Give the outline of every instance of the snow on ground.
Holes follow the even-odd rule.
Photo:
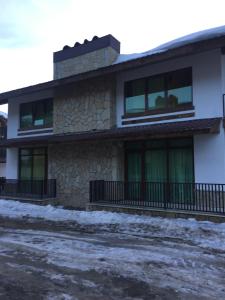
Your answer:
[[[38,274],[38,278],[43,277],[50,280],[65,288],[64,292],[75,285],[84,291],[92,289],[102,291],[107,280],[113,277],[126,281],[132,280],[138,284],[145,283],[149,288],[154,287],[159,291],[170,289],[177,293],[178,298],[170,297],[162,299],[222,299],[225,294],[224,266],[225,253],[215,253],[210,250],[206,251],[200,246],[187,242],[185,238],[181,240],[173,239],[145,237],[120,233],[98,233],[92,234],[73,232],[64,232],[64,233],[34,230],[8,229],[1,229],[0,248],[4,248],[9,257],[25,257],[24,262],[7,262],[7,266],[12,269],[14,273],[21,272],[32,274]],[[109,292],[113,294],[118,288],[115,282]],[[46,299],[62,299],[53,294]],[[116,296],[109,299],[134,299],[124,297],[118,298]],[[76,299],[93,299],[84,296]],[[68,293],[68,297],[74,299],[72,294]],[[90,276],[95,272],[95,277],[83,277]],[[37,261],[35,268],[31,265]],[[153,299],[137,297],[136,299]],[[27,257],[32,260],[28,264]]]
[[[44,290],[49,292],[45,299],[114,299],[118,300],[145,299],[225,299],[225,224],[216,224],[209,222],[199,222],[193,219],[171,219],[106,212],[92,212],[67,210],[60,207],[41,206],[0,199],[0,216],[9,218],[13,225],[6,226],[7,221],[1,222],[5,226],[0,228],[0,294],[7,295],[9,283],[18,289],[23,286],[21,292],[31,295],[36,287],[43,296]],[[31,278],[27,284],[27,276]],[[61,227],[54,226],[61,223]],[[110,298],[107,297],[110,290]]]
[[[205,248],[210,247],[214,249],[225,250],[225,223],[217,224],[206,221],[197,221],[194,219],[171,219],[156,217],[133,215],[122,213],[115,213],[103,211],[94,211],[90,212],[86,211],[80,211],[64,209],[60,207],[55,207],[50,205],[42,206],[9,200],[0,200],[0,215],[11,218],[40,218],[47,221],[59,221],[79,224],[80,225],[91,225],[95,226],[99,225],[106,231],[112,231],[112,224],[115,231],[130,234],[130,233],[142,236],[163,236],[181,238],[185,238],[200,244]]]

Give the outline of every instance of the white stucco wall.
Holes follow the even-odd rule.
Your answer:
[[[18,136],[19,122],[20,103],[30,102],[47,98],[52,97],[52,92],[48,91],[43,91],[38,93],[29,94],[29,96],[18,97],[10,99],[9,98],[8,109],[8,117],[7,132],[8,138],[22,138],[25,136]],[[33,135],[37,136],[37,132],[42,130],[36,130],[35,128],[35,134]],[[26,131],[29,132],[33,132],[30,130]],[[32,136],[31,134],[28,136]],[[42,134],[39,135],[43,135],[43,132]]]
[[[6,178],[11,179],[17,179],[18,177],[18,149],[16,148],[9,148],[7,149],[6,162]]]
[[[225,129],[221,128],[220,134],[216,134],[198,135],[194,136],[194,154],[195,176],[195,181],[199,183],[221,183],[225,184],[225,145],[224,130]]]

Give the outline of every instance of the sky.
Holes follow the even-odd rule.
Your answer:
[[[163,43],[190,33],[214,27],[225,25],[225,0],[191,0],[187,1],[181,0],[68,0],[0,0],[0,93],[46,81],[53,80],[53,52],[61,50],[64,45],[73,46],[76,41],[81,43],[86,39],[90,40],[95,35],[100,37],[110,33],[121,42],[121,53],[126,54],[146,51]],[[1,106],[0,110],[7,111],[7,106]]]

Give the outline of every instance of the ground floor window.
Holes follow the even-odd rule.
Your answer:
[[[194,182],[193,151],[193,138],[184,138],[182,139],[164,139],[140,141],[131,142],[127,142],[125,147],[126,155],[125,171],[126,181],[139,182],[160,182],[183,183]]]
[[[19,149],[19,179],[22,180],[42,180],[47,179],[47,148],[41,147],[43,148],[23,148]]]

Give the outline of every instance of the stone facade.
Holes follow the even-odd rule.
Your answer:
[[[57,201],[60,205],[83,208],[85,207],[89,200],[89,182],[92,180],[123,180],[123,171],[121,167],[123,164],[123,144],[120,142],[94,142],[90,143],[86,142],[84,143],[74,143],[64,145],[62,144],[49,146],[49,178],[56,178],[57,182]]]
[[[53,145],[49,146],[48,165],[49,178],[55,178],[57,183],[57,203],[66,206],[81,208],[85,207],[89,200],[89,182],[92,180],[123,180],[123,174],[123,145],[118,142],[103,141],[99,142],[93,142],[73,143]],[[53,134],[73,133],[86,131],[110,129],[116,125],[116,81],[114,75],[107,75],[60,87],[56,89],[54,95],[53,118]],[[90,53],[55,63],[54,66],[54,74],[55,78],[60,78],[110,65],[116,58],[118,54],[114,49],[108,47]]]
[[[116,59],[118,56],[118,52],[112,48],[111,47],[107,47],[102,49],[101,49],[76,57],[67,59],[59,62],[55,62],[54,65],[54,79],[57,79],[70,76],[73,75],[86,72],[92,70],[111,65]]]
[[[68,133],[95,130],[109,129],[116,124],[115,106],[116,108],[115,99],[115,80],[112,76],[104,78],[99,78],[92,80],[88,80],[57,90],[54,99],[54,122],[53,126],[55,134],[62,133]]]

